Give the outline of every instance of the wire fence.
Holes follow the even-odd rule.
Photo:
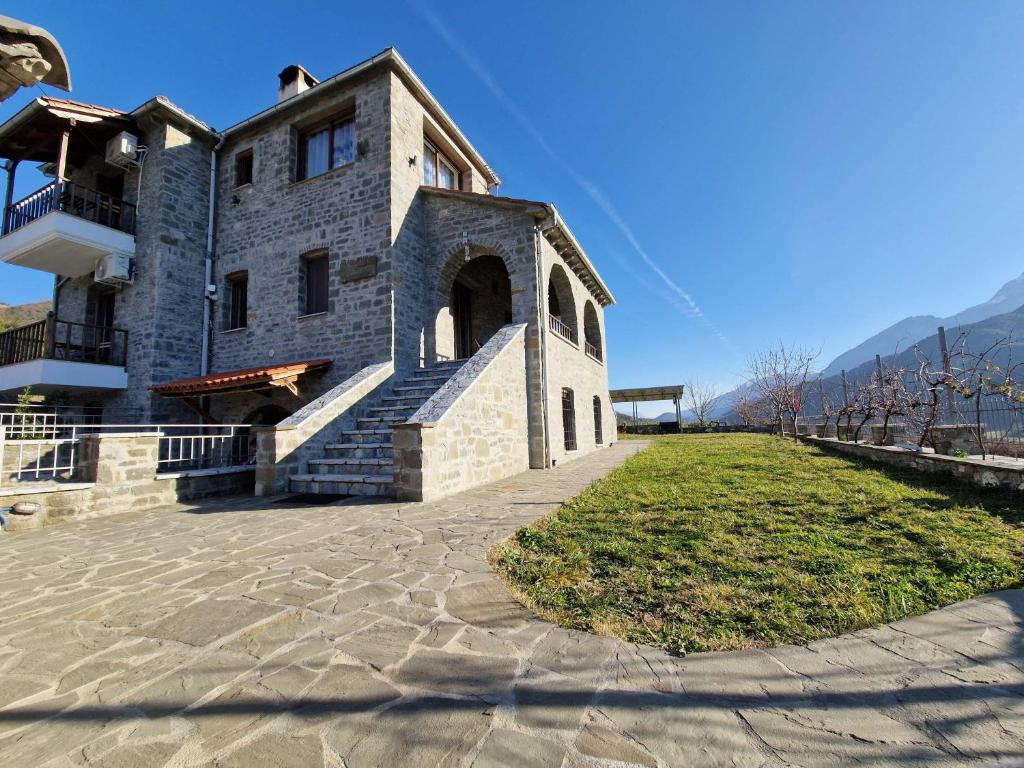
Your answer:
[[[1018,347],[1012,337],[972,341],[965,332],[947,346],[945,329],[939,328],[936,350],[917,347],[885,360],[877,355],[871,371],[842,372],[837,383],[815,382],[806,389],[795,426],[796,431],[820,436],[885,444],[911,444],[946,453],[1024,458],[1024,370],[1014,358]],[[785,426],[789,430],[795,429],[792,417]]]

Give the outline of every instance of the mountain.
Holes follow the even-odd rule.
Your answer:
[[[967,308],[946,318],[929,315],[907,317],[874,335],[860,344],[836,357],[823,371],[823,376],[837,375],[844,369],[849,372],[860,364],[872,361],[876,354],[888,358],[899,351],[907,350],[917,341],[936,333],[938,326],[946,326],[947,336],[955,336],[957,327],[975,323],[1002,314],[1010,313],[1024,305],[1024,274],[1004,284],[988,301]]]
[[[50,309],[52,303],[48,300],[14,305],[0,303],[0,332],[5,331],[45,319],[47,313]]]
[[[947,328],[946,339],[950,355],[957,357],[959,350],[958,339],[964,334],[967,350],[980,352],[998,341],[1008,338],[1012,339],[1008,349],[1004,348],[993,358],[993,362],[1002,367],[1006,367],[1008,354],[1015,361],[1019,361],[1024,350],[1024,306],[1019,306],[1012,311],[985,318],[976,322],[961,325],[955,329]],[[938,333],[932,333],[894,355],[884,356],[885,365],[891,368],[913,370],[919,363],[919,358],[914,346],[918,348],[922,356],[938,364],[942,359]],[[875,371],[875,363],[872,359],[846,371],[849,382],[867,381]],[[842,387],[840,375],[822,380],[826,390],[840,392]]]

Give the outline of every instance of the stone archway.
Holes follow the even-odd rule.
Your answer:
[[[508,270],[502,258],[494,254],[481,254],[464,263],[451,277],[444,303],[437,312],[435,323],[436,359],[464,359],[472,356],[502,327],[513,321],[511,281]]]
[[[573,295],[571,283],[565,270],[561,265],[555,264],[550,271],[547,288],[548,315],[568,330],[568,333],[575,341],[578,329],[576,307]]]

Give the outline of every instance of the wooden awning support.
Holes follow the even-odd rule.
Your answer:
[[[300,376],[325,371],[331,366],[333,361],[326,359],[315,359],[212,374],[150,386],[150,390],[163,396],[182,399],[188,407],[205,419],[204,413],[196,401],[197,397],[249,393],[268,393],[279,388],[287,389],[294,397],[301,397],[297,384]]]

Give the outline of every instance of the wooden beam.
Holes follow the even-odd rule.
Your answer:
[[[66,174],[68,147],[70,136],[70,126],[62,132],[59,145],[56,169],[56,180],[59,182],[65,180]]]
[[[195,398],[188,397],[190,398],[182,398],[182,402],[190,409],[199,415],[205,424],[216,424],[217,420],[204,408],[200,404]]]

